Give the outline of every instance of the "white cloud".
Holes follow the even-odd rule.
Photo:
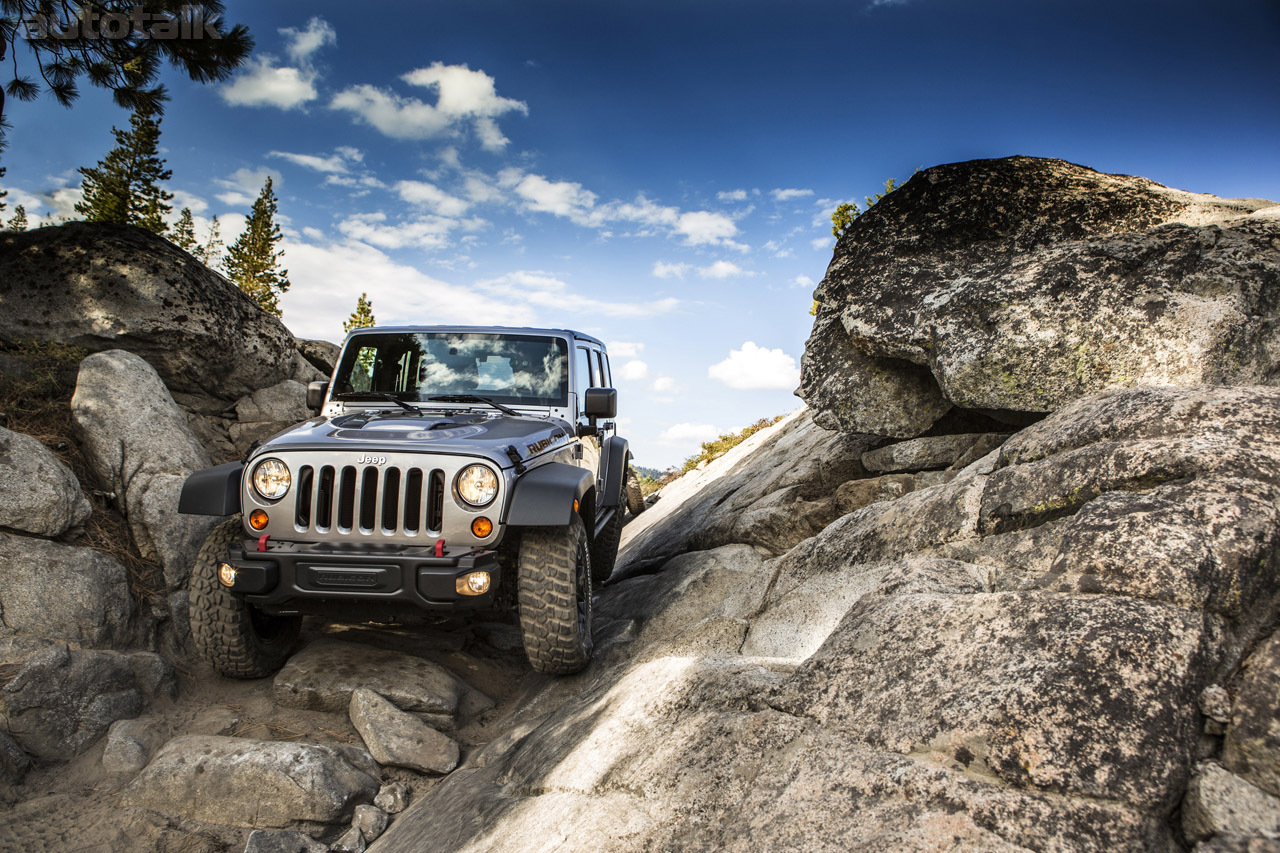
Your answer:
[[[751,276],[755,274],[747,271],[731,261],[719,260],[708,266],[698,269],[698,275],[703,278],[712,279],[724,279],[732,277],[738,277]]]
[[[280,296],[285,321],[290,330],[301,337],[337,341],[342,339],[342,322],[351,314],[361,291],[368,292],[379,324],[405,324],[431,322],[486,325],[495,324],[526,325],[530,320],[529,307],[487,297],[470,286],[460,286],[430,277],[409,266],[398,264],[374,247],[358,242],[335,243],[330,242],[310,243],[287,241],[283,243],[293,288]]]
[[[265,55],[248,61],[245,71],[237,75],[233,81],[219,90],[221,96],[229,105],[257,107],[271,106],[286,110],[298,108],[316,99],[318,92],[314,84],[317,75],[313,72],[293,67],[273,67],[273,57]]]
[[[494,79],[480,70],[472,70],[466,65],[450,66],[437,62],[429,67],[414,70],[400,77],[404,82],[434,91],[437,103],[431,104],[368,85],[353,86],[339,93],[330,102],[331,108],[346,111],[390,137],[398,139],[423,139],[441,136],[459,136],[469,124],[483,148],[493,151],[502,151],[508,141],[498,128],[496,118],[510,112],[528,113],[528,107],[523,102],[497,95]]]
[[[831,250],[834,244],[834,237],[823,237],[811,240],[811,245],[814,250]]]
[[[675,230],[684,236],[689,245],[717,244],[728,241],[737,234],[738,230],[732,219],[723,214],[706,211],[681,213]]]
[[[606,342],[606,347],[610,355],[620,358],[637,358],[646,346],[642,343],[634,342],[615,342]]]
[[[648,317],[668,313],[679,305],[679,299],[667,298],[642,303],[608,302],[573,293],[566,283],[545,272],[520,270],[495,278],[476,282],[476,287],[487,294],[514,304],[523,303],[535,306],[554,309],[559,312],[567,311],[623,318]]]
[[[656,377],[650,389],[656,392],[667,392],[675,390],[676,384],[673,378],[665,376]]]
[[[191,193],[181,190],[173,190],[174,197],[171,203],[173,210],[178,213],[185,208],[190,209],[193,215],[203,214],[209,207],[208,202],[204,199]]]
[[[438,216],[429,216],[396,224],[387,224],[387,215],[380,213],[360,214],[344,219],[339,225],[339,230],[348,237],[384,249],[395,250],[413,247],[426,250],[439,250],[454,245],[453,233],[459,230],[476,232],[488,224],[484,219],[461,219]]]
[[[570,219],[581,224],[592,224],[587,215],[595,205],[596,195],[578,183],[565,181],[553,182],[541,176],[530,174],[523,176],[514,189],[515,193],[526,202],[531,210],[550,213]]]
[[[648,366],[645,362],[637,360],[632,360],[621,366],[616,372],[616,377],[629,381],[639,381],[645,379],[648,375],[649,370]]]
[[[721,201],[732,202],[736,202],[745,201],[748,196],[746,189],[739,189],[731,191],[723,191],[717,193],[717,199]]]
[[[312,57],[320,48],[337,42],[336,32],[327,22],[320,18],[314,16],[308,23],[305,31],[292,28],[284,28],[279,31],[287,40],[286,50],[295,63],[304,64],[309,63]]]
[[[700,423],[678,423],[661,432],[658,439],[661,443],[680,445],[698,445],[702,443],[715,440],[720,434],[719,430],[712,425]]]
[[[652,270],[652,275],[658,278],[682,278],[692,269],[692,265],[685,263],[673,263],[669,264],[661,261],[656,261]]]
[[[781,202],[814,195],[814,191],[810,189],[799,189],[793,188],[781,189],[773,189],[770,194],[775,200]]]
[[[792,287],[801,288],[812,290],[816,285],[813,279],[806,275],[801,274],[791,280],[790,284]]]
[[[363,155],[356,149],[344,147],[337,150],[334,154],[324,157],[317,155],[301,154],[278,151],[270,151],[268,156],[284,159],[295,164],[318,172],[332,174],[346,174],[349,170],[352,162],[358,162],[363,159]]]
[[[794,358],[780,349],[765,349],[757,346],[754,342],[749,341],[744,343],[740,350],[731,350],[728,358],[708,369],[708,377],[722,382],[732,388],[742,390],[793,390],[800,382],[800,371]]]
[[[277,191],[283,181],[279,175],[266,168],[254,170],[241,168],[225,179],[216,179],[215,183],[229,191],[215,196],[226,205],[237,207],[251,206],[260,193],[268,177],[272,178],[274,187]]]
[[[453,217],[464,215],[470,206],[469,202],[450,195],[431,183],[415,181],[401,181],[394,187],[402,200],[414,205],[426,208],[439,215]]]

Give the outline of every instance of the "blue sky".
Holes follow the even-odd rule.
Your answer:
[[[299,336],[337,340],[360,292],[368,292],[380,323],[466,322],[563,326],[592,333],[610,343],[623,428],[641,465],[674,465],[714,434],[793,409],[812,291],[831,258],[830,210],[924,167],[967,159],[1019,154],[1056,157],[1197,192],[1280,200],[1280,5],[1272,0],[1205,2],[857,0],[518,3],[470,0],[364,3],[230,1],[227,18],[249,26],[258,44],[251,62],[228,84],[199,87],[172,74],[162,140],[179,204],[191,205],[201,229],[215,213],[230,244],[267,174],[276,178],[292,289],[281,298],[285,323]],[[36,219],[69,212],[79,185],[75,167],[94,164],[111,146],[110,127],[128,122],[106,95],[88,86],[70,113],[48,100],[8,106],[7,189]]]

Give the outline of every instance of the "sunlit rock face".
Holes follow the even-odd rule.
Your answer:
[[[803,414],[756,435],[708,468],[699,488],[662,496],[663,517],[627,534],[627,555],[679,551],[654,572],[614,581],[596,599],[596,659],[582,675],[547,683],[503,722],[508,733],[464,759],[463,765],[399,818],[372,849],[377,853],[413,850],[428,830],[438,850],[1189,850],[1181,816],[1193,812],[1195,838],[1227,841],[1270,831],[1274,751],[1266,722],[1276,713],[1267,640],[1280,614],[1280,388],[1200,386],[1113,391],[1074,402],[934,485],[902,491],[878,488],[883,499],[842,515],[780,556],[752,542],[700,549],[686,533],[716,523],[712,506],[746,502],[758,487],[742,473],[799,470],[822,443]],[[1226,754],[1200,704],[1200,696],[1236,696],[1236,707],[1214,710],[1229,725]],[[1256,786],[1258,804],[1237,815],[1215,793]],[[872,481],[867,471],[845,468],[846,485]]]
[[[858,218],[839,241],[826,275],[815,294],[820,307],[803,361],[800,395],[815,409],[816,422],[828,428],[898,437],[918,436],[953,406],[986,411],[1044,413],[1099,391],[1139,385],[1274,384],[1280,376],[1277,305],[1280,300],[1280,205],[1262,200],[1222,199],[1170,189],[1143,178],[1105,174],[1059,160],[1016,157],[937,166],[920,173]]]

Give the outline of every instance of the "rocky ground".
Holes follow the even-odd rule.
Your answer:
[[[185,621],[190,559],[214,521],[172,512],[184,477],[307,415],[303,383],[332,363],[332,346],[296,340],[222,279],[162,241],[133,230],[76,225],[0,237],[0,799],[0,850],[312,851],[683,850],[1280,851],[1280,400],[1275,205],[1209,198],[1053,161],[1012,158],[927,169],[858,220],[837,246],[806,358],[803,391],[812,404],[664,489],[625,529],[617,570],[595,596],[595,659],[582,674],[557,680],[531,673],[510,615],[484,614],[401,627],[307,621],[298,650],[276,677],[240,682],[217,677],[193,654]],[[242,347],[211,352],[217,337],[243,326]]]

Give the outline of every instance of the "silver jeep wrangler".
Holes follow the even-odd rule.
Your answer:
[[[354,331],[347,339],[330,383],[311,383],[307,402],[321,414],[252,448],[244,459],[195,473],[184,483],[179,512],[230,517],[210,533],[192,570],[189,617],[195,646],[218,671],[232,677],[262,677],[280,668],[296,639],[304,613],[351,621],[396,618],[397,613],[506,606],[517,608],[526,654],[536,671],[565,674],[580,671],[592,656],[592,589],[613,571],[623,519],[629,463],[628,442],[615,434],[616,398],[604,345],[595,338],[569,330],[489,327],[376,327]]]

